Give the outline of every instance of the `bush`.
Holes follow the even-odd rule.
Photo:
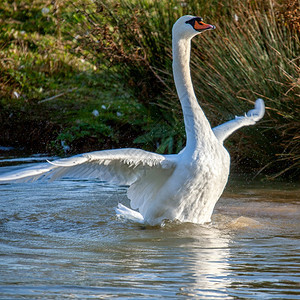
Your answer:
[[[171,65],[171,28],[175,20],[183,14],[201,15],[207,22],[217,26],[217,30],[194,39],[191,61],[192,75],[197,96],[200,103],[213,126],[233,118],[235,114],[241,114],[251,108],[256,98],[261,97],[265,99],[267,110],[265,118],[254,128],[245,128],[228,140],[226,145],[236,158],[235,162],[253,167],[258,170],[263,168],[270,173],[299,175],[300,152],[299,141],[300,107],[299,98],[299,23],[297,1],[266,2],[262,0],[246,1],[227,0],[226,5],[216,1],[154,1],[140,0],[135,2],[123,0],[119,2],[109,1],[97,1],[94,6],[79,8],[77,12],[83,17],[84,30],[78,40],[79,49],[86,52],[99,62],[117,66],[129,87],[133,88],[139,101],[149,109],[152,121],[143,125],[144,135],[136,139],[136,143],[144,143],[144,147],[149,148],[153,147],[162,152],[178,151],[185,140],[181,112],[173,83]]]

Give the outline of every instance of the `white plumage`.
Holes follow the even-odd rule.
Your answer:
[[[178,155],[162,155],[137,149],[126,149],[108,150],[92,152],[50,162],[10,174],[0,175],[0,181],[36,180],[41,178],[53,180],[66,176],[90,178],[95,178],[119,184],[129,185],[127,193],[131,206],[134,211],[121,205],[116,209],[117,213],[134,220],[152,225],[160,224],[164,219],[198,223],[202,224],[210,221],[214,206],[224,190],[229,175],[230,157],[223,145],[223,141],[233,132],[243,126],[252,125],[264,116],[264,102],[260,98],[256,101],[254,109],[249,111],[245,116],[236,118],[212,129],[197,101],[193,88],[189,68],[191,40],[194,36],[206,30],[214,29],[214,26],[203,23],[201,18],[190,16],[183,16],[174,24],[172,32],[173,64],[173,73],[176,87],[183,111],[187,139],[186,146]]]

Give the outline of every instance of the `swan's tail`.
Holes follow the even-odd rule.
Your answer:
[[[125,219],[133,221],[139,223],[144,224],[144,219],[142,215],[138,212],[131,209],[125,206],[120,203],[119,203],[117,208],[115,208],[116,213],[118,217],[125,218]]]

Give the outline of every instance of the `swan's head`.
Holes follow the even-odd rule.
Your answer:
[[[214,25],[205,24],[202,19],[202,18],[189,15],[187,15],[180,17],[175,23],[172,30],[173,36],[175,36],[188,39],[194,37],[194,36],[207,30],[211,30],[216,28],[215,27]]]

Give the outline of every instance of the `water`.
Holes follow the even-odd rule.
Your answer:
[[[106,185],[100,182],[80,180],[64,180],[50,183],[0,184],[0,299],[160,299],[300,299],[300,214],[299,201],[300,187],[281,184],[244,183],[244,180],[231,179],[231,183],[216,206],[212,223],[204,226],[192,224],[175,224],[167,223],[162,227],[148,227],[116,218],[114,208],[120,202],[128,206],[125,187]],[[19,166],[0,167],[1,173]]]

